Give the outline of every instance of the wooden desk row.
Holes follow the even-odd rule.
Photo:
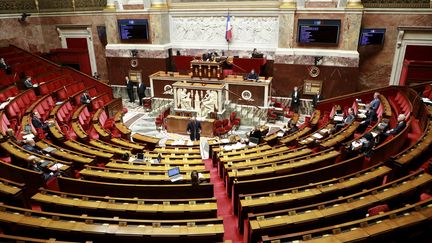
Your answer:
[[[32,198],[33,201],[41,206],[43,211],[60,213],[75,214],[79,215],[84,214],[95,216],[128,218],[151,219],[196,219],[213,218],[217,217],[217,204],[215,198],[201,199],[189,199],[167,200],[129,198],[98,197],[90,195],[74,194],[40,189],[40,192],[36,193]]]
[[[213,184],[207,183],[202,183],[197,186],[192,186],[189,184],[173,184],[151,185],[135,184],[115,183],[111,183],[68,178],[66,177],[58,177],[58,183],[60,191],[81,194],[100,196],[123,197],[136,197],[137,194],[141,198],[162,199],[207,198],[213,197]]]
[[[290,174],[302,172],[319,168],[333,164],[337,156],[339,156],[340,152],[332,150],[330,151],[326,151],[324,152],[309,158],[296,158],[295,160],[281,161],[280,162],[271,164],[261,168],[253,168],[239,171],[237,170],[233,170],[227,173],[227,189],[230,196],[234,179],[238,181],[270,177],[274,176]]]
[[[132,183],[143,184],[173,184],[168,176],[167,171],[151,171],[153,172],[138,170],[131,170],[117,169],[94,167],[88,166],[79,172],[81,176],[88,180],[107,182]],[[181,171],[180,172],[184,178],[174,183],[181,184],[191,184],[191,180],[190,171],[185,172]],[[206,172],[202,172],[203,177],[202,180],[206,181],[210,181],[210,175]]]
[[[408,169],[412,169],[416,168],[421,165],[424,161],[424,159],[420,159],[421,156],[428,157],[430,154],[430,150],[432,142],[432,119],[430,119],[424,132],[421,138],[412,146],[397,154],[391,157],[394,162],[395,162],[397,167]]]
[[[180,171],[185,171],[190,172],[194,170],[198,172],[202,172],[206,171],[205,166],[202,162],[202,164],[192,164],[176,163],[172,164],[167,162],[163,163],[159,163],[141,162],[132,162],[117,160],[111,160],[110,162],[105,165],[105,167],[110,168],[114,168],[126,170],[131,170],[154,171],[167,171],[167,170],[175,167],[179,167]]]
[[[297,148],[299,149],[294,149],[280,154],[266,155],[252,159],[248,159],[240,161],[235,162],[231,161],[225,163],[219,162],[219,166],[221,177],[224,178],[228,175],[229,177],[230,172],[242,170],[253,169],[258,169],[261,167],[275,166],[278,164],[285,163],[288,161],[300,160],[302,158],[306,156],[311,155],[312,150],[307,148]]]
[[[119,131],[122,135],[123,138],[130,139],[131,133],[132,132],[123,122],[123,111],[118,111],[114,116],[114,124],[115,126]]]
[[[361,122],[355,121],[349,125],[342,129],[342,130],[326,139],[322,140],[318,145],[324,148],[334,147],[339,145],[345,141],[348,140],[353,137],[355,132],[359,126]]]
[[[388,118],[392,117],[392,110],[389,102],[385,96],[381,94],[380,93],[379,98],[380,101],[383,106],[383,116],[386,118]]]
[[[33,237],[25,237],[7,234],[7,235],[3,233],[0,233],[0,240],[3,242],[25,242],[44,243],[75,243],[72,241],[60,241],[48,236],[46,239],[39,238]]]
[[[114,145],[110,143],[108,143],[98,139],[92,139],[88,142],[90,146],[107,151],[110,153],[115,154],[116,157],[120,157],[124,155],[125,154],[132,154],[132,149],[130,148],[118,145]]]
[[[329,200],[355,193],[359,191],[380,185],[384,176],[390,174],[388,173],[392,170],[386,166],[380,165],[363,171],[345,176],[340,178],[324,181],[325,182],[311,184],[299,187],[290,188],[283,190],[271,191],[267,193],[250,194],[240,195],[239,214],[239,229],[243,230],[243,221],[247,216],[248,213],[261,213],[269,211],[280,210],[290,207],[297,207],[310,204],[317,203],[322,201]]]
[[[284,235],[270,236],[266,235],[262,237],[262,242],[267,243],[296,242],[298,241],[317,242],[389,242],[397,240],[399,242],[410,242],[412,235],[422,236],[421,235],[427,236],[430,231],[430,221],[432,218],[432,198],[412,204],[409,204],[404,207],[374,216],[352,221],[346,223],[299,232]]]
[[[151,241],[159,241],[166,240],[182,242],[186,241],[191,242],[218,242],[222,241],[224,231],[222,218],[185,220],[139,220],[99,217],[80,216],[65,214],[42,212],[1,205],[0,208],[0,223],[6,233],[18,233],[23,236],[27,236],[32,237],[36,235],[40,237],[48,236],[63,239],[81,241],[115,241],[119,242],[128,241],[140,242]]]
[[[21,207],[26,207],[28,206],[27,197],[25,190],[26,190],[25,185],[24,183],[18,183],[4,178],[0,178],[0,193],[1,201],[9,205],[13,205]],[[2,169],[2,177],[4,173]]]
[[[268,213],[256,214],[249,214],[249,242],[255,242],[258,237],[269,234],[284,234],[288,231],[293,232],[297,230],[313,229],[318,225],[324,226],[328,225],[332,225],[358,219],[364,217],[368,208],[374,205],[391,201],[397,201],[393,205],[402,205],[406,202],[408,197],[416,192],[421,188],[426,188],[432,184],[432,176],[419,170],[415,175],[411,175],[397,180],[385,185],[374,188],[349,196],[329,201],[297,208],[292,208]]]
[[[24,184],[26,187],[28,195],[31,195],[36,192],[38,188],[44,185],[44,180],[42,172],[38,172],[31,170],[15,165],[0,160],[0,164],[1,178],[11,181],[15,183]]]
[[[83,165],[84,164],[92,164],[96,161],[96,156],[79,153],[62,147],[49,142],[46,140],[41,140],[36,143],[37,147],[42,150],[47,148],[50,147],[57,149],[56,150],[50,153],[53,157],[64,160],[69,161]]]
[[[282,153],[289,150],[288,146],[283,145],[275,146],[276,147],[271,147],[267,145],[266,145],[255,148],[249,148],[245,150],[238,151],[237,154],[231,154],[227,155],[222,151],[220,154],[219,158],[221,162],[237,161],[249,159],[267,155],[279,153]]]
[[[262,193],[277,190],[281,190],[293,187],[296,187],[311,183],[315,183],[327,180],[344,176],[348,174],[355,173],[361,171],[362,169],[363,156],[357,156],[331,165],[299,173],[275,176],[259,179],[255,179],[235,181],[232,188],[233,206],[234,212],[237,213],[239,202],[239,195],[241,194]]]
[[[68,140],[63,143],[66,146],[71,149],[87,155],[95,156],[99,159],[106,160],[108,160],[114,157],[114,154],[108,151],[84,144],[77,141],[72,140]]]

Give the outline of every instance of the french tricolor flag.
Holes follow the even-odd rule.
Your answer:
[[[232,28],[230,20],[230,18],[229,13],[227,17],[226,28],[226,35],[225,37],[227,42],[230,42],[232,39]]]

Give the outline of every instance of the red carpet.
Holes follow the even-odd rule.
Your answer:
[[[218,216],[222,216],[223,218],[225,234],[224,235],[224,240],[230,240],[234,243],[243,243],[243,236],[239,233],[237,225],[238,217],[233,214],[231,199],[227,195],[223,180],[219,176],[217,172],[217,168],[213,168],[211,159],[208,160],[204,160],[206,169],[210,171],[211,182],[214,184],[214,195],[217,200],[218,210]]]

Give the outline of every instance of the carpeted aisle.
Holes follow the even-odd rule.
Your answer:
[[[239,233],[237,225],[238,217],[234,215],[232,207],[232,203],[230,198],[228,198],[224,184],[223,180],[218,176],[217,168],[213,168],[211,159],[207,159],[209,160],[204,160],[206,169],[210,171],[211,182],[214,184],[214,193],[217,200],[218,210],[218,216],[222,216],[223,218],[225,234],[224,236],[224,240],[230,240],[234,243],[243,243],[243,236]]]

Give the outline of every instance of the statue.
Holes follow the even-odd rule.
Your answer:
[[[200,102],[199,91],[197,90],[195,91],[194,102],[194,107],[197,112],[201,111],[200,110]]]
[[[181,109],[186,110],[191,110],[192,108],[191,106],[192,102],[191,98],[191,94],[189,91],[188,93],[186,89],[179,89],[179,94],[180,102]]]
[[[211,112],[215,111],[215,107],[217,110],[217,92],[215,91],[206,90],[206,94],[202,100],[202,104],[201,115],[203,116],[207,116],[208,113]]]

